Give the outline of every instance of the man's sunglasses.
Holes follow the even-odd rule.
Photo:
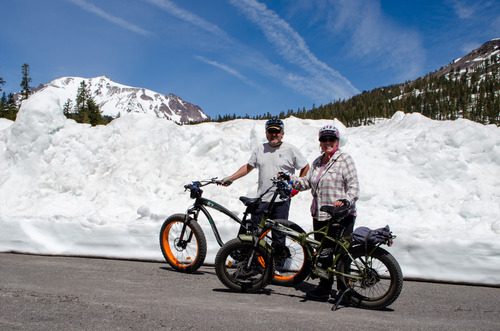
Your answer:
[[[338,139],[337,138],[331,137],[323,137],[319,138],[319,141],[322,142],[334,142]]]
[[[281,130],[274,129],[271,129],[267,130],[268,133],[273,134],[278,134],[282,132]]]

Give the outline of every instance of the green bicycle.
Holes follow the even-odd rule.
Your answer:
[[[309,276],[313,278],[320,277],[325,278],[336,277],[338,294],[333,310],[337,309],[340,302],[346,297],[356,306],[369,309],[382,309],[393,303],[401,293],[403,284],[403,277],[401,269],[395,258],[380,245],[386,244],[390,246],[395,238],[391,233],[385,238],[377,243],[372,242],[368,239],[361,242],[353,241],[351,236],[343,236],[343,228],[340,222],[347,214],[349,210],[347,199],[342,207],[324,206],[320,210],[327,212],[331,217],[324,227],[318,231],[306,233],[301,233],[279,220],[263,219],[257,232],[240,235],[236,238],[229,241],[220,248],[215,260],[215,270],[220,281],[231,290],[238,292],[253,292],[263,289],[269,282],[276,269],[273,248],[269,242],[261,239],[259,234],[270,230],[279,232],[299,243],[304,252],[304,261],[298,269],[295,265],[280,265],[281,269],[291,268],[296,284]],[[318,266],[318,260],[327,241],[331,241],[336,244],[336,252],[332,265],[324,269]],[[285,194],[290,191],[290,186],[285,181],[274,179],[277,189]],[[335,237],[328,236],[330,227],[339,228]],[[312,238],[315,233],[321,233],[325,236],[320,242]]]

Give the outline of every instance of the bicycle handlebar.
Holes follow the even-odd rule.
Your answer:
[[[207,185],[212,184],[222,185],[222,181],[221,180],[217,180],[217,177],[215,177],[209,180],[195,181],[192,182],[192,183],[184,185],[184,189],[186,190],[190,190],[190,191],[199,189],[200,188]]]
[[[273,186],[277,186],[277,194],[283,199],[287,199],[292,193],[292,188],[293,182],[291,181],[288,183],[284,180],[280,178],[272,178]],[[189,184],[184,185],[185,192],[188,190],[194,194],[192,197],[196,197],[196,194],[200,192],[200,188],[211,184],[222,185],[222,181],[217,179],[217,177],[215,177],[209,180],[194,181]],[[261,197],[265,195],[271,188],[269,188]]]
[[[280,198],[285,199],[291,196],[293,189],[293,182],[291,181],[288,183],[284,180],[280,178],[274,178],[270,180],[273,182],[273,186],[277,186],[277,191],[280,197]]]

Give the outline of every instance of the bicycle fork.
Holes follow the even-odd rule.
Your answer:
[[[192,219],[190,216],[190,214],[186,214],[183,225],[180,235],[176,244],[176,246],[183,248],[181,249],[186,249],[187,245],[191,241],[193,236],[193,232],[191,231],[188,236],[187,240],[184,240],[184,237],[186,233],[186,229]]]
[[[247,262],[246,268],[248,269],[251,268],[253,261],[254,257],[255,259],[255,254],[258,248],[260,240],[260,238],[254,235],[253,237],[252,235],[253,246],[253,250],[252,250]]]

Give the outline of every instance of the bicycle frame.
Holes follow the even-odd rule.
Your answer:
[[[246,218],[246,212],[243,220],[242,220],[232,212],[223,206],[209,199],[201,197],[197,197],[195,201],[194,205],[187,210],[186,215],[187,219],[186,222],[189,222],[190,215],[194,220],[198,220],[198,218],[200,211],[204,214],[208,221],[211,227],[217,242],[221,247],[224,243],[222,240],[214,220],[212,216],[206,207],[211,208],[220,212],[227,216],[241,225]],[[182,232],[184,233],[184,228]]]
[[[382,309],[393,303],[401,293],[403,278],[401,268],[393,256],[380,246],[384,244],[390,245],[395,237],[391,232],[387,235],[381,231],[374,233],[378,238],[366,237],[364,241],[351,241],[352,235],[344,236],[346,228],[341,220],[349,213],[350,207],[349,201],[343,200],[340,206],[322,206],[321,210],[329,214],[331,218],[319,229],[306,233],[296,224],[287,220],[271,219],[263,217],[257,229],[240,235],[222,247],[218,253],[215,262],[217,275],[224,285],[235,292],[255,292],[266,286],[272,278],[268,277],[275,271],[274,280],[279,279],[276,275],[288,277],[286,282],[287,286],[295,285],[309,277],[327,279],[336,278],[338,293],[332,310],[336,310],[347,293],[351,303],[369,309]],[[282,249],[280,240],[281,236],[288,238],[291,250]],[[273,180],[277,187],[285,189],[287,184]],[[315,239],[314,235],[322,235],[320,240]],[[273,233],[272,238],[266,233]],[[325,265],[324,261],[331,261]]]
[[[189,237],[187,241],[183,239],[187,224],[193,219],[197,221],[199,216],[200,210],[208,220],[217,242],[221,246],[224,244],[213,218],[206,207],[219,211],[244,227],[245,227],[245,223],[249,214],[251,214],[250,205],[245,208],[243,220],[228,209],[212,200],[202,197],[202,191],[198,189],[209,184],[221,184],[215,178],[210,181],[203,184],[200,182],[194,182],[190,185],[184,185],[185,189],[191,189],[191,198],[195,198],[195,202],[192,207],[189,208],[186,213],[186,217],[178,245],[191,241]],[[273,196],[270,203],[267,207],[263,214],[263,220],[267,220],[267,216],[272,209],[272,207],[278,195],[282,194],[286,191],[286,187],[281,187],[281,189],[276,191]],[[285,185],[284,182],[276,180],[272,182],[277,185],[278,181],[281,185]],[[261,199],[270,189],[270,188],[258,198]]]
[[[365,268],[362,268],[352,256],[349,250],[351,247],[351,242],[347,239],[350,237],[342,237],[337,239],[327,235],[329,229],[331,225],[329,221],[324,227],[316,231],[312,231],[307,233],[300,233],[281,224],[274,223],[272,220],[266,219],[261,222],[261,231],[263,232],[268,229],[282,233],[298,241],[301,246],[305,248],[307,259],[313,266],[311,272],[323,278],[329,278],[331,273],[332,276],[342,275],[354,279],[362,279],[363,277],[350,274],[348,275],[338,271],[335,267],[341,257],[348,256],[351,261],[355,264],[361,275],[364,273]],[[335,254],[333,262],[331,266],[323,270],[316,268],[318,252],[320,252],[326,241],[331,241],[341,248],[343,252]],[[259,244],[267,248],[272,253],[272,249],[268,243],[261,239]],[[317,234],[323,234],[323,239],[320,241],[312,238],[312,235]],[[373,250],[382,244],[378,244],[370,247],[373,249],[365,255],[369,256]],[[241,236],[242,240],[248,240],[249,235],[245,237]]]

